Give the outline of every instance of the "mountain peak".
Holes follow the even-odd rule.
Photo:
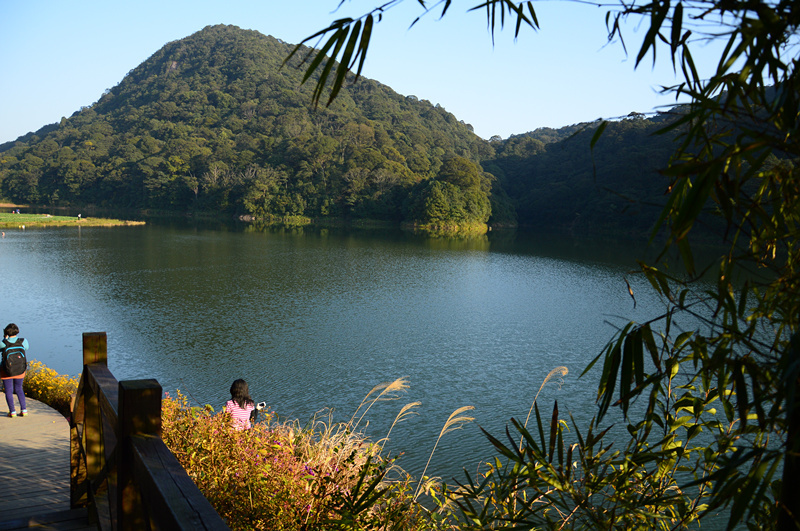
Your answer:
[[[15,143],[5,153],[3,193],[17,201],[53,203],[73,202],[142,208],[204,209],[264,215],[349,216],[402,220],[403,199],[415,184],[435,177],[446,159],[458,156],[474,164],[491,152],[489,145],[446,110],[427,101],[400,95],[386,86],[366,78],[344,88],[331,107],[312,108],[313,81],[303,84],[299,56],[283,65],[294,46],[258,32],[227,25],[214,25],[167,44],[130,72],[95,103],[57,124]],[[270,192],[257,198],[258,190]]]

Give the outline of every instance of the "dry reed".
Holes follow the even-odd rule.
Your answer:
[[[391,425],[385,437],[378,441],[378,443],[382,449],[384,445],[389,439],[392,431],[395,425],[407,419],[409,416],[417,414],[413,409],[421,405],[421,402],[418,401],[409,403],[403,406]]]
[[[540,392],[547,383],[553,378],[557,376],[559,379],[562,378],[568,374],[568,368],[564,366],[558,366],[549,372],[540,386],[536,394],[530,407],[528,415],[525,422],[524,427],[526,428]]]
[[[406,378],[399,378],[391,382],[386,382],[376,385],[365,397],[359,405],[347,425],[353,430],[358,426],[373,405],[380,401],[385,401],[396,400],[400,397],[396,393],[407,390],[409,386]],[[357,414],[365,404],[369,404],[355,423],[354,422]],[[380,390],[376,397],[368,401],[369,397]]]
[[[462,428],[464,424],[473,421],[475,417],[464,416],[462,413],[473,410],[475,406],[462,406],[451,413],[444,425],[429,456],[427,463],[421,475],[420,480],[413,496],[412,500],[416,501],[422,489],[423,484],[430,485],[432,480],[425,481],[426,477],[425,474],[440,441],[443,436],[448,433]]]

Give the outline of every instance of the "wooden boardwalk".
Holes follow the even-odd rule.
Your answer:
[[[0,497],[0,531],[29,528],[59,530],[97,530],[89,524],[86,509],[70,510],[70,431],[68,422],[61,414],[39,401],[27,398],[28,416],[9,418],[4,398],[0,398],[0,483],[2,490]]]

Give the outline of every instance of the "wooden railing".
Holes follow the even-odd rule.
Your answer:
[[[71,416],[71,504],[73,508],[88,506],[90,517],[101,530],[137,530],[160,529],[178,530],[229,529],[161,439],[161,410],[162,388],[156,380],[134,380],[118,382],[107,367],[107,339],[105,333],[83,333],[83,369]]]

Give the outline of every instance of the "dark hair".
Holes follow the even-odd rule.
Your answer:
[[[239,405],[240,408],[244,409],[247,404],[254,404],[254,402],[249,395],[249,388],[246,381],[242,379],[237,379],[232,383],[230,390],[232,400]]]
[[[10,337],[16,336],[19,332],[19,329],[17,325],[13,323],[9,323],[5,328],[4,331],[4,335]]]

